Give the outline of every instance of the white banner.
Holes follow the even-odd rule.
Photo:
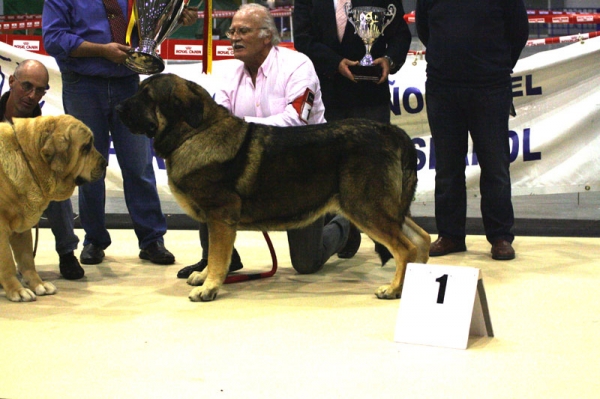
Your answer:
[[[513,74],[513,93],[517,116],[510,119],[511,169],[513,195],[523,195],[594,191],[600,191],[600,90],[600,71],[597,66],[600,55],[600,37],[558,49],[541,52],[519,61]],[[435,171],[429,167],[432,163],[431,142],[424,100],[426,63],[422,56],[410,56],[401,70],[390,78],[392,122],[405,129],[412,138],[419,153],[419,181],[417,199],[424,201],[433,199]],[[50,70],[50,88],[42,103],[43,114],[50,115],[63,113],[61,80],[58,68],[53,58],[15,48],[0,42],[0,85],[2,93],[8,89],[8,78],[18,63],[27,58],[40,59]],[[217,81],[214,77],[201,74],[201,63],[176,64],[167,64],[165,72],[171,72],[198,83],[213,94]],[[479,168],[470,151],[467,160],[467,187],[471,196],[478,195]],[[107,179],[107,190],[122,190],[121,176],[116,157],[111,154]],[[157,159],[155,165],[160,193],[169,193],[163,160]],[[214,61],[213,70],[218,71],[220,63],[228,61]]]
[[[511,167],[512,193],[516,195],[546,194],[591,191],[600,191],[600,82],[600,70],[597,63],[600,58],[600,38],[594,38],[558,49],[541,52],[518,61],[512,77],[514,102],[517,116],[510,119]],[[419,178],[417,200],[432,200],[433,196],[435,171],[430,168],[432,156],[431,141],[424,100],[426,62],[423,56],[410,56],[401,70],[391,78],[391,100],[392,122],[405,129],[413,139],[419,152]],[[468,194],[475,197],[479,192],[479,166],[473,164],[472,143],[470,143],[466,172]]]

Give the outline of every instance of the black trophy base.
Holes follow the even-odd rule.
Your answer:
[[[365,66],[359,65],[354,66],[350,66],[349,69],[354,76],[355,80],[360,81],[372,81],[377,82],[381,79],[382,73],[382,68],[378,65]]]

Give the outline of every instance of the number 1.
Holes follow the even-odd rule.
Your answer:
[[[438,304],[443,304],[445,295],[448,277],[448,276],[449,275],[445,274],[444,275],[436,279],[435,281],[439,283],[440,285],[438,292],[437,301]]]

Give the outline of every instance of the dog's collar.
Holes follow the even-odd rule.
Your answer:
[[[18,137],[14,124],[10,123],[11,127],[12,127],[16,142],[19,150],[22,154],[24,158],[31,175],[39,188],[43,191],[43,190],[42,186],[29,161],[19,141]]]

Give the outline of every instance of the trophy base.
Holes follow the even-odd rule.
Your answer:
[[[158,55],[144,52],[138,49],[134,49],[136,50],[131,50],[129,56],[124,63],[126,67],[137,73],[141,74],[145,74],[149,75],[162,72],[165,68],[164,61]]]
[[[377,65],[365,66],[359,65],[354,66],[350,66],[349,69],[354,76],[355,80],[360,81],[372,81],[377,82],[381,79],[382,73],[382,68]]]

